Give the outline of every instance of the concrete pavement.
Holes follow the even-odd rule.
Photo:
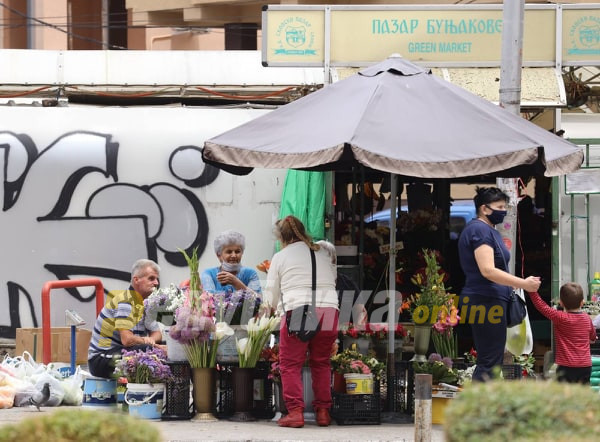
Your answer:
[[[189,420],[181,421],[148,421],[150,425],[156,426],[161,433],[164,441],[177,442],[216,441],[389,441],[414,441],[414,425],[410,423],[390,423],[384,422],[380,425],[356,425],[340,426],[334,423],[328,427],[318,427],[314,421],[307,421],[304,428],[299,429],[278,427],[276,421],[264,420],[252,422],[234,422],[226,420],[220,420],[213,422],[208,422]],[[18,422],[24,419],[55,411],[65,407],[43,407],[39,413],[35,407],[15,407],[0,410],[0,425]],[[432,442],[445,442],[442,425],[434,425],[432,432]],[[386,417],[392,417],[394,422],[400,420],[395,417],[386,415]],[[101,409],[96,409],[99,413],[108,412]]]

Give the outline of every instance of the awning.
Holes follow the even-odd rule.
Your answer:
[[[525,108],[556,107],[567,107],[564,83],[559,70],[549,67],[524,67],[522,71],[522,77],[521,106]],[[498,104],[499,97],[500,68],[476,67],[468,68],[431,68],[432,73],[485,99]],[[357,72],[362,68],[331,68],[333,82],[338,81]]]

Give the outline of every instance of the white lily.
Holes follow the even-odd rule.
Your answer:
[[[244,338],[238,339],[236,337],[236,346],[237,350],[240,355],[245,355],[248,342],[248,338]]]
[[[217,322],[216,324],[215,335],[217,340],[221,340],[224,336],[231,336],[234,334],[234,330],[225,322]]]

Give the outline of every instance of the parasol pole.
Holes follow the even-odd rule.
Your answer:
[[[397,182],[398,178],[397,174],[391,173],[390,227],[389,269],[389,275],[388,324],[388,344],[387,367],[387,378],[388,392],[387,399],[390,411],[393,409],[393,405],[394,395],[389,394],[395,375],[394,351],[395,349],[395,329],[397,316],[395,303],[396,299],[396,282],[395,278],[396,256],[396,222],[397,200]]]

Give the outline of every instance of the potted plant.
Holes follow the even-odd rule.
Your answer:
[[[457,370],[453,369],[453,363],[451,359],[447,357],[442,358],[438,353],[432,353],[426,362],[413,362],[414,374],[432,374],[432,384],[436,385],[437,384],[443,383],[451,385],[456,385],[458,381],[458,375]]]
[[[124,395],[124,399],[128,406],[130,415],[148,419],[160,419],[160,412],[164,395],[165,384],[172,376],[170,368],[166,363],[166,353],[160,349],[156,348],[149,350],[123,350],[122,357],[116,362],[114,375],[118,377],[127,378],[127,387]]]
[[[342,337],[343,349],[353,349],[365,355],[368,353],[370,342],[371,331],[367,328],[367,324],[359,325],[353,324],[352,322],[348,322],[339,326]]]
[[[371,340],[376,357],[380,360],[387,361],[389,332],[387,323],[368,323],[367,326],[371,336]],[[407,332],[401,324],[397,322],[394,332],[394,352],[399,361],[402,355],[403,338],[407,336]]]
[[[336,354],[331,357],[331,364],[333,375],[333,390],[339,393],[346,393],[346,388],[344,375],[348,373],[361,373],[366,374],[371,373],[376,381],[381,379],[385,373],[385,364],[373,357],[369,357],[351,349],[346,349],[341,352]],[[368,369],[368,373],[365,373],[365,368]]]
[[[447,278],[446,274],[439,265],[440,256],[438,251],[423,249],[420,255],[423,258],[425,265],[422,269],[418,270],[411,279],[412,283],[416,286],[418,291],[410,299],[410,307],[412,315],[412,320],[415,324],[415,355],[412,360],[422,362],[426,361],[426,355],[431,337],[432,324],[436,322],[439,312],[442,307],[452,301],[452,296],[447,291],[444,282]]]

